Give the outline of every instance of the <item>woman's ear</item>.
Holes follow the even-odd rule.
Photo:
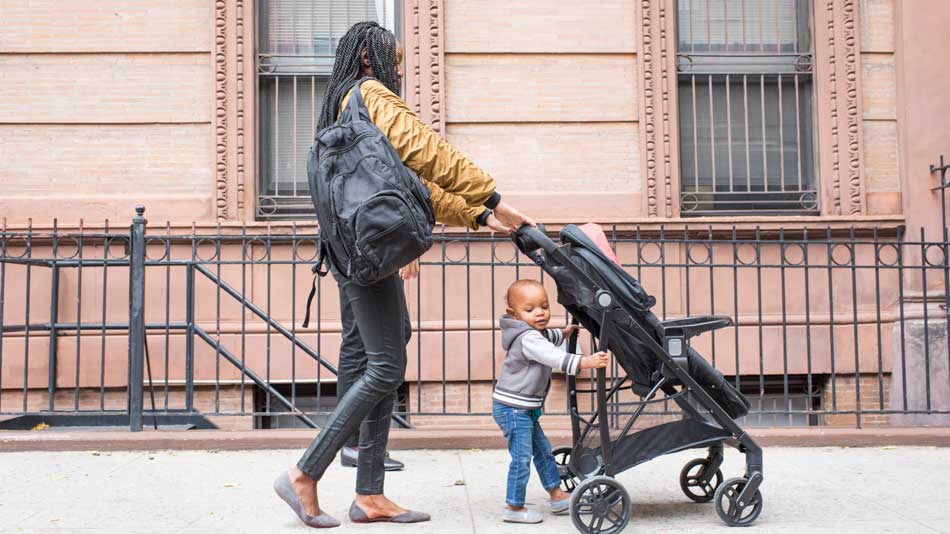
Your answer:
[[[361,65],[365,68],[369,68],[370,64],[368,56],[368,48],[363,48],[360,55],[361,61]]]

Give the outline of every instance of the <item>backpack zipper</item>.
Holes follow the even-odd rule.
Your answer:
[[[331,149],[320,157],[326,157],[330,156],[350,150],[358,144],[362,140],[368,137],[375,135],[372,131],[360,134],[348,145],[343,147]]]

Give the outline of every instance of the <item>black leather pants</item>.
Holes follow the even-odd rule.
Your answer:
[[[339,358],[337,380],[337,396],[338,400],[342,398],[356,380],[365,372],[367,365],[366,350],[342,281],[338,279],[342,330],[341,345],[339,351]],[[409,314],[405,313],[404,329],[406,344],[410,342],[412,332]],[[360,432],[356,432],[346,441],[345,446],[352,447],[358,447]],[[400,287],[403,281],[400,279]]]
[[[385,453],[387,446],[395,391],[404,380],[406,364],[405,345],[405,324],[407,312],[401,279],[395,274],[370,286],[361,286],[348,281],[342,283],[365,349],[366,369],[350,386],[326,422],[324,427],[297,464],[299,469],[318,481],[349,437],[360,429],[360,452],[357,470],[356,493],[366,495],[383,494]]]

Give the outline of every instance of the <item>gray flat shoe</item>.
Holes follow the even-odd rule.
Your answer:
[[[349,518],[354,523],[369,523],[380,522],[403,523],[413,523],[429,521],[431,518],[429,514],[422,512],[414,511],[410,511],[394,516],[384,516],[370,519],[367,515],[354,501],[351,505],[349,512]]]
[[[287,503],[302,522],[306,525],[313,528],[331,528],[340,526],[340,522],[326,513],[322,513],[316,516],[309,515],[303,511],[302,503],[294,490],[290,480],[288,472],[283,472],[275,481],[273,485],[275,491],[281,499]]]

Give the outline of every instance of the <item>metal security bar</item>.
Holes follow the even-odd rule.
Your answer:
[[[809,0],[678,0],[677,8],[681,199],[682,214],[692,216],[731,213],[797,214],[818,212],[819,202],[814,166],[815,159],[812,85],[813,69]]]
[[[376,21],[388,28],[397,28],[397,6],[394,0],[262,0],[258,5],[257,43],[259,179],[257,217],[263,219],[309,218],[313,215],[306,175],[306,157],[313,140],[316,126],[339,39],[353,23],[366,20]]]
[[[330,279],[317,279],[312,327],[299,329],[317,248],[313,227],[220,228],[212,232],[173,232],[170,226],[148,227],[141,209],[130,227],[67,232],[0,229],[0,429],[19,419],[131,426],[237,424],[262,427],[285,426],[289,415],[305,426],[317,426],[336,404],[336,361],[340,330],[336,284]],[[695,338],[692,346],[752,400],[749,424],[821,425],[944,424],[950,422],[950,262],[946,229],[906,231],[903,227],[749,229],[697,226],[604,227],[622,265],[658,300],[652,311],[662,319],[717,313],[735,318],[735,326]],[[542,280],[556,300],[554,282],[507,240],[479,233],[451,234],[441,229],[423,260],[419,278],[405,285],[414,334],[407,348],[409,366],[398,409],[401,424],[457,416],[479,416],[490,423],[490,393],[503,359],[497,318],[504,312],[503,291],[517,278]],[[564,384],[556,380],[545,411],[553,417],[565,415]],[[659,401],[649,415],[663,418],[678,417],[674,406]],[[945,194],[949,166],[941,163],[932,170],[940,179],[934,193]],[[561,310],[551,324],[568,321]]]

